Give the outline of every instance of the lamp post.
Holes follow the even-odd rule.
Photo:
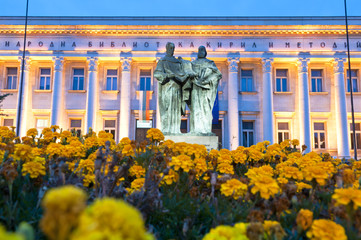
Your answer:
[[[24,41],[22,57],[22,63],[21,76],[19,86],[19,100],[17,112],[16,132],[16,135],[19,136],[20,134],[21,118],[22,100],[23,88],[24,74],[25,60],[26,42],[27,30],[28,14],[28,10],[29,0],[27,0],[26,5],[26,11],[25,26]]]

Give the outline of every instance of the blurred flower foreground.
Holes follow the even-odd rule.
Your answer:
[[[164,135],[157,129],[150,129],[147,133],[147,141],[137,142],[124,137],[117,145],[111,134],[102,131],[97,134],[90,129],[89,134],[78,137],[75,132],[62,131],[55,125],[38,133],[36,129],[29,129],[25,138],[16,139],[14,131],[6,127],[0,127],[0,239],[19,240],[47,239],[54,240],[80,239],[109,240],[125,239],[129,240],[146,239],[240,239],[244,240],[317,239],[361,239],[361,192],[360,187],[361,161],[333,159],[329,154],[303,153],[298,140],[287,140],[279,144],[270,145],[267,141],[247,148],[239,147],[232,152],[226,149],[207,151],[203,145],[164,141]]]

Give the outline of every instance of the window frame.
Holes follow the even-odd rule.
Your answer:
[[[52,90],[52,86],[53,72],[52,67],[48,66],[42,66],[38,68],[38,88],[36,88],[40,91],[48,91]],[[44,76],[51,78],[49,80],[49,89],[43,88],[45,89],[41,89],[41,77]],[[42,75],[41,73],[41,69],[50,69],[50,74],[48,75]],[[45,84],[44,88],[46,86]]]
[[[253,120],[241,120],[241,145],[245,147],[249,147],[255,144],[255,121]],[[253,128],[251,129],[244,129],[243,124],[245,122],[251,122],[253,124]],[[245,146],[245,144],[243,140],[243,136],[245,132],[246,133],[248,142],[247,146]],[[253,143],[251,144],[249,140],[249,134],[252,133],[253,133]]]
[[[286,140],[291,140],[292,140],[291,133],[291,121],[289,120],[278,120],[276,123],[276,128],[277,134],[276,132],[277,139],[277,143],[280,143]],[[288,125],[288,130],[280,130],[278,126],[279,123],[287,123]],[[280,141],[279,137],[279,133],[283,134],[282,135],[282,141]],[[285,137],[285,133],[288,133],[288,138],[286,139]]]
[[[312,93],[319,93],[326,92],[325,89],[325,74],[325,70],[324,68],[320,68],[316,67],[314,68],[310,68],[309,76],[310,86],[309,84],[310,88],[309,91]],[[320,70],[321,72],[321,77],[312,77],[312,71],[314,70]],[[312,82],[313,82],[313,78],[317,79],[316,80],[316,91],[313,91],[313,87]],[[318,91],[318,80],[321,79],[321,91]]]
[[[356,87],[357,91],[354,91],[354,88],[353,90],[353,92],[360,92],[360,88],[359,75],[359,69],[351,69],[351,71],[356,71],[356,77],[351,77],[351,80],[354,79],[356,80]],[[350,85],[349,87],[349,81],[348,74],[349,70],[347,69],[346,69],[344,74],[345,76],[345,89],[346,93],[350,93],[349,89]],[[353,87],[355,86],[354,85],[352,81]]]
[[[50,121],[49,117],[36,117],[35,120],[35,128],[37,129],[38,133],[37,137],[40,137],[41,134],[43,129],[46,128],[50,127],[49,123]],[[39,129],[38,124],[38,120],[46,120],[47,122],[47,126],[41,127]]]
[[[107,92],[115,91],[119,91],[120,89],[120,74],[119,67],[117,66],[107,66],[105,67],[104,68],[104,91],[109,91]],[[117,72],[117,74],[115,75],[110,75],[112,79],[112,80],[111,90],[107,89],[107,86],[108,70],[116,70]],[[112,89],[113,87],[113,82],[115,77],[117,78],[116,81],[116,89],[114,90]]]
[[[77,136],[81,136],[81,135],[83,131],[83,118],[79,117],[73,117],[69,118],[69,130],[72,131],[74,129],[78,132]],[[72,127],[71,125],[71,121],[73,120],[80,120],[81,122],[81,126],[79,127]],[[80,133],[77,131],[80,130]]]
[[[329,149],[328,148],[328,141],[327,136],[328,138],[327,131],[327,121],[319,120],[314,120],[316,121],[312,121],[312,149],[321,150]],[[324,132],[325,146],[326,147],[322,148],[320,146],[320,136],[319,134],[321,133]],[[324,125],[324,130],[315,130],[315,123],[323,123]],[[315,147],[316,143],[315,134],[317,133],[318,135],[318,143],[317,141],[318,146],[317,148]]]
[[[255,88],[254,75],[255,72],[253,68],[241,68],[239,74],[240,72],[240,92],[250,92],[255,92]],[[242,73],[243,69],[245,71],[251,71],[252,75],[250,79],[249,76],[248,76],[243,77],[247,80],[245,80],[246,82],[246,90],[244,91],[243,90],[243,80]],[[251,87],[251,91],[249,91],[247,90],[248,88],[248,80],[251,79],[251,83],[252,83]]]
[[[354,147],[352,146],[353,140],[353,131],[351,127],[352,125],[352,121],[349,121],[349,126],[350,126],[349,130],[350,144],[350,149],[353,150],[354,150]],[[361,137],[361,121],[355,121],[355,124],[360,124],[360,130],[355,130],[356,136],[356,142],[357,140],[357,134],[360,134]],[[361,150],[361,143],[358,143],[357,141],[357,145],[360,145],[360,148],[357,147],[356,151],[357,150]]]
[[[85,88],[86,84],[86,68],[82,66],[72,66],[71,71],[71,86],[70,90],[73,91],[85,91],[86,87]],[[78,77],[83,75],[75,75],[74,72],[75,69],[82,69],[84,70],[83,77],[83,89],[79,89],[79,80],[78,83],[78,89],[74,89],[74,77],[76,76]]]
[[[274,73],[275,79],[275,86],[274,84],[275,88],[274,91],[277,93],[287,92],[291,91],[288,89],[290,89],[289,84],[289,69],[287,68],[276,68]],[[280,77],[277,76],[277,70],[286,70],[286,77]],[[278,79],[280,78],[280,82],[281,86],[280,91],[277,90],[277,79]],[[283,79],[286,79],[286,89],[284,92],[283,87]]]
[[[18,66],[5,66],[5,79],[4,83],[5,83],[4,89],[7,90],[18,90],[19,80],[20,77],[18,76],[20,75],[19,68]],[[14,77],[15,75],[17,79],[15,84],[15,88],[8,88],[8,84],[9,76],[8,69],[10,68],[16,68],[17,70],[16,75],[11,74],[10,76]],[[13,85],[13,81],[12,79],[12,84],[10,85]]]
[[[7,116],[3,116],[5,117],[2,117],[1,122],[1,126],[5,126],[4,121],[5,123],[5,119],[9,119],[13,120],[13,125],[11,126],[6,126],[10,128],[11,127],[16,125],[16,124],[15,120],[16,122],[15,116],[10,116],[12,117]]]
[[[103,131],[107,132],[110,133],[111,133],[111,130],[114,130],[113,138],[114,140],[117,139],[117,119],[115,118],[103,118]],[[105,121],[110,121],[108,120],[115,121],[115,126],[113,127],[106,127],[105,125]],[[108,131],[109,129],[109,132]]]
[[[153,91],[154,87],[153,82],[153,67],[147,66],[139,66],[138,71],[137,77],[138,75],[137,82],[137,87],[138,91],[149,91]],[[146,88],[147,85],[145,81],[145,89],[143,90],[141,90],[141,76],[142,78],[141,71],[143,70],[150,70],[150,89],[148,90]]]

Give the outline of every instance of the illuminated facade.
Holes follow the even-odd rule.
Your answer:
[[[233,149],[240,145],[248,145],[265,140],[277,142],[287,139],[300,139],[301,143],[310,146],[308,150],[325,151],[341,157],[348,157],[352,154],[350,93],[346,79],[347,61],[344,25],[344,18],[300,18],[191,18],[156,17],[138,18],[31,17],[29,22],[23,91],[23,102],[21,126],[21,135],[25,135],[28,128],[35,127],[39,129],[55,124],[64,129],[74,129],[84,132],[90,127],[97,131],[104,129],[114,134],[116,140],[126,137],[142,139],[147,128],[160,126],[157,111],[157,82],[152,76],[156,63],[165,53],[165,46],[168,41],[174,42],[176,47],[175,55],[190,60],[195,59],[199,45],[206,46],[209,58],[215,61],[223,76],[219,86],[218,103],[219,123],[214,125],[214,130],[219,136],[223,147]],[[23,43],[24,19],[17,17],[0,17],[0,93],[12,93],[4,102],[2,107],[6,116],[1,116],[1,124],[8,126],[15,125]],[[361,60],[361,17],[352,17],[350,21],[350,46],[352,53],[352,77],[355,105],[357,147],[361,150],[361,87],[360,82]],[[189,111],[181,126],[183,133],[188,130]],[[143,118],[145,109],[150,122],[136,121]],[[144,90],[148,97],[144,102]]]

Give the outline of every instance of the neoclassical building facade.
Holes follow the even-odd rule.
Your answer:
[[[157,61],[164,56],[166,42],[175,43],[175,55],[188,60],[196,59],[198,46],[204,45],[208,50],[208,58],[214,61],[223,75],[218,88],[218,97],[214,117],[213,131],[218,135],[221,147],[233,149],[240,145],[248,146],[264,140],[279,142],[286,139],[297,139],[308,146],[308,151],[328,152],[338,157],[350,157],[354,143],[361,152],[361,87],[360,82],[361,60],[361,17],[350,17],[351,80],[354,93],[356,142],[352,141],[350,91],[347,79],[347,46],[343,18],[315,17],[222,18],[212,17],[30,17],[27,35],[20,128],[20,136],[25,135],[28,128],[40,129],[58,124],[62,129],[74,129],[84,134],[90,126],[96,131],[105,130],[112,133],[117,141],[124,137],[141,140],[149,127],[159,127],[160,117],[157,108],[158,83],[153,74]],[[21,71],[24,28],[24,17],[0,17],[0,94],[11,93],[4,101],[2,107],[1,126],[16,126]],[[189,132],[189,110],[180,125],[182,132]]]

